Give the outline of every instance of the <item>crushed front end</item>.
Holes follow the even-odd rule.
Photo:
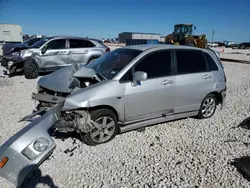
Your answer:
[[[10,182],[17,187],[22,186],[25,181],[39,165],[43,163],[50,154],[52,154],[56,146],[50,134],[51,132],[51,128],[60,132],[64,132],[77,131],[83,139],[83,134],[87,133],[94,128],[100,128],[98,124],[91,120],[90,115],[87,110],[83,110],[61,111],[64,104],[63,100],[52,107],[45,110],[38,111],[45,113],[40,113],[36,112],[31,115],[26,117],[22,119],[23,121],[27,120],[32,122],[6,141],[0,148],[0,176],[6,179]],[[41,115],[41,117],[33,118],[37,115]]]
[[[34,120],[1,145],[0,150],[0,176],[6,179],[16,186],[16,187],[20,187],[28,176],[52,153],[56,146],[48,131],[59,119],[61,117],[61,113],[62,103],[59,103],[52,108],[48,111],[41,117]]]
[[[65,100],[67,96],[68,96],[78,90],[82,89],[100,82],[102,80],[101,79],[97,77],[94,71],[83,66],[78,64],[73,64],[73,65],[62,68],[50,74],[39,79],[37,85],[37,92],[32,94],[32,99],[39,102],[39,103],[36,108],[39,110],[46,108],[49,108],[58,103]]]

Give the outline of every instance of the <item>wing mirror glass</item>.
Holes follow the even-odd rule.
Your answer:
[[[139,82],[140,84],[140,81],[143,81],[147,80],[147,73],[146,72],[138,71],[134,73],[133,76],[133,83],[135,87],[138,83]]]

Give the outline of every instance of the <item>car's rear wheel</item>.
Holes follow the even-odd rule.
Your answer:
[[[204,119],[209,118],[213,116],[216,110],[217,103],[217,99],[215,95],[211,93],[212,94],[208,94],[204,99],[201,104],[199,111],[198,116],[200,119]]]
[[[105,143],[111,140],[117,135],[118,131],[118,124],[116,115],[110,110],[108,109],[98,109],[90,112],[91,118],[94,122],[99,124],[100,128],[95,128],[93,129],[88,133],[84,135],[84,140],[87,144],[92,146],[100,144]]]
[[[25,78],[30,79],[34,79],[38,77],[39,75],[38,67],[35,62],[29,60],[30,61],[26,61],[24,64],[24,72]]]

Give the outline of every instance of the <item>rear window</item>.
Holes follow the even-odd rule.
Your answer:
[[[208,67],[210,71],[214,71],[218,70],[218,68],[215,62],[209,54],[205,53],[204,54],[206,58],[208,63]]]
[[[202,52],[203,51],[193,50],[176,50],[177,66],[177,73],[180,74],[187,74],[196,73],[205,72],[207,71],[207,67],[206,60]]]

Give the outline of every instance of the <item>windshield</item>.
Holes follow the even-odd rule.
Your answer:
[[[29,39],[24,41],[23,43],[25,44],[29,43],[32,39],[32,38]]]
[[[132,60],[142,52],[143,51],[138,50],[128,49],[116,49],[116,50],[109,52],[97,59],[92,63],[88,64],[86,67],[94,69],[96,73],[101,75],[102,76],[108,78],[106,79],[111,79],[116,75]]]
[[[31,46],[33,48],[39,48],[49,40],[53,37],[47,37],[49,38],[45,38],[40,40]]]

